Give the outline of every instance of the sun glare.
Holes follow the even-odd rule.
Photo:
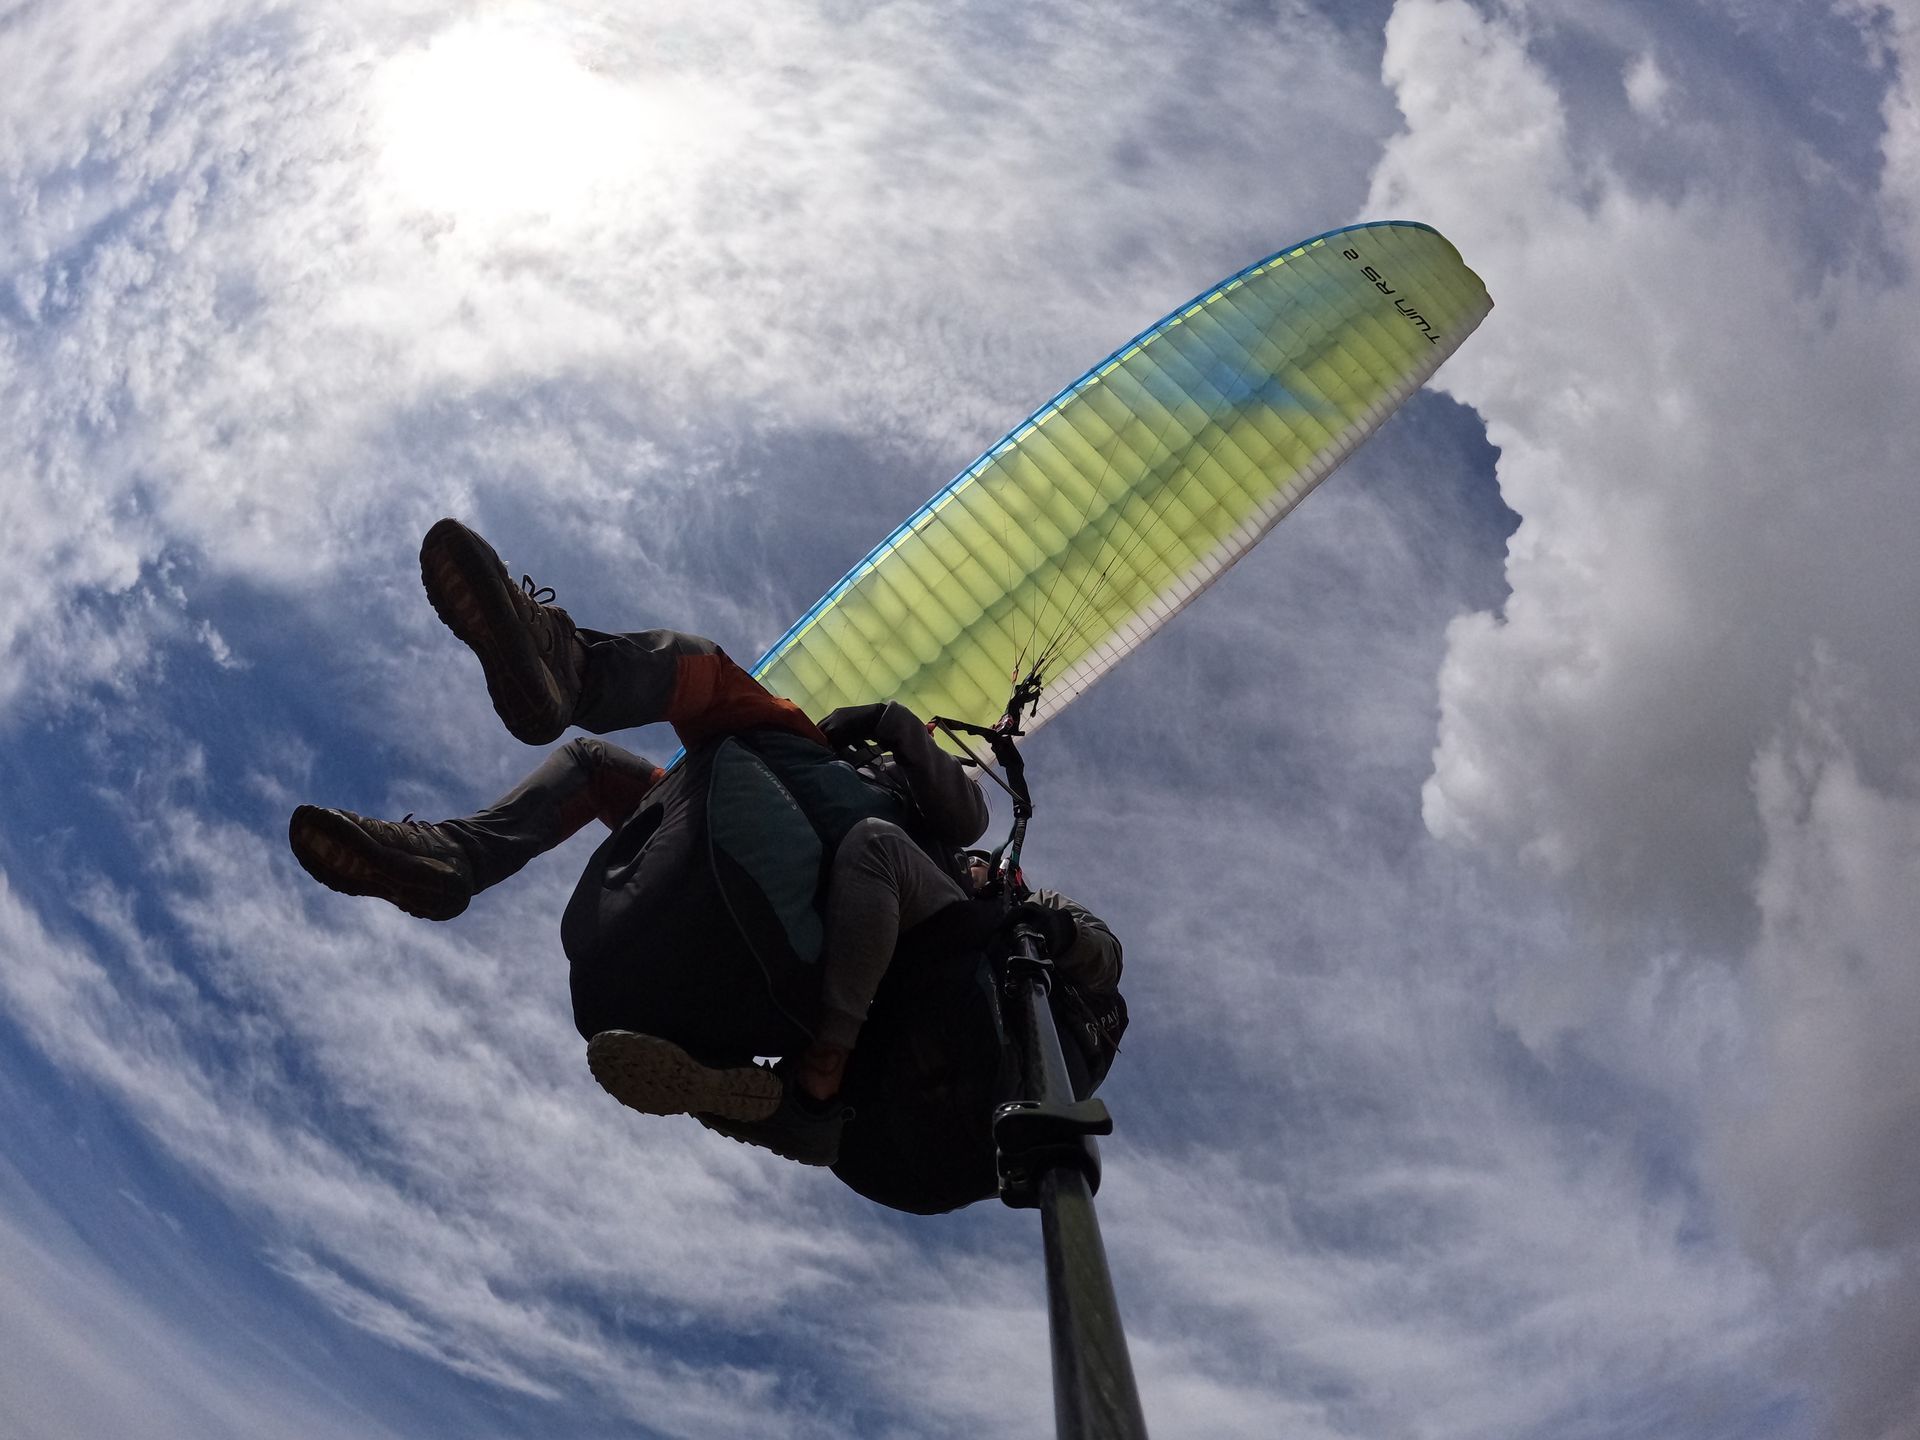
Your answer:
[[[382,169],[406,206],[451,214],[456,220],[511,222],[538,219],[561,225],[584,216],[590,196],[647,168],[647,153],[667,142],[674,127],[671,110],[656,99],[623,88],[582,65],[564,39],[523,25],[484,19],[449,29],[425,47],[387,63],[375,84]]]

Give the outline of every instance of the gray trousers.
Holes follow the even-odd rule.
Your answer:
[[[441,822],[440,829],[458,840],[472,865],[476,892],[500,883],[539,855],[559,846],[597,817],[612,830],[634,811],[663,772],[648,760],[602,739],[579,737],[551,752],[543,762],[499,799],[473,815]]]
[[[826,899],[820,1018],[815,1037],[820,1043],[851,1049],[892,956],[899,935],[966,896],[958,883],[897,825],[871,817],[854,825],[832,858]]]

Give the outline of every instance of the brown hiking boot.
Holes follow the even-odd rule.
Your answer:
[[[706,1067],[671,1041],[625,1029],[605,1029],[588,1042],[588,1066],[606,1094],[645,1116],[692,1116],[709,1130],[805,1165],[831,1165],[839,1156],[839,1137],[853,1111],[843,1103],[812,1103],[775,1070],[760,1066]]]
[[[436,825],[407,818],[397,823],[372,819],[346,811],[303,805],[295,809],[289,825],[289,841],[296,859],[313,878],[338,893],[379,897],[412,915],[429,920],[450,920],[464,911],[473,893],[471,865],[461,847]]]
[[[841,1131],[853,1111],[838,1102],[810,1103],[775,1070],[756,1064],[719,1068],[703,1065],[681,1047],[662,1038],[619,1029],[597,1033],[587,1047],[590,1069],[603,1088],[631,1109],[654,1115],[691,1114],[709,1130],[805,1164],[829,1167],[837,1158]]]
[[[537,588],[526,575],[517,587],[493,548],[471,529],[451,518],[438,521],[427,533],[421,551],[422,580],[438,617],[479,657],[493,705],[509,732],[527,744],[547,744],[559,736],[570,722],[580,692],[584,653],[576,640],[574,624],[565,610],[547,603],[555,597],[550,589]]]
[[[771,1069],[754,1064],[724,1068],[706,1067],[681,1047],[663,1038],[624,1030],[610,1030],[594,1034],[587,1049],[590,1069],[603,1088],[624,1104],[643,1113],[661,1115],[689,1113],[717,1115],[743,1121],[763,1120],[780,1107],[784,1086]]]

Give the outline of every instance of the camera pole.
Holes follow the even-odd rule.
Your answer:
[[[1001,991],[1020,1060],[1023,1093],[1034,1098],[1011,1101],[997,1108],[993,1128],[998,1154],[1001,1200],[1010,1207],[1040,1209],[1048,1291],[1057,1437],[1061,1440],[1144,1440],[1147,1434],[1093,1199],[1101,1174],[1095,1135],[1112,1133],[1111,1116],[1100,1099],[1075,1101],[1049,999],[1051,965],[1038,934],[1020,924],[1007,963]]]
[[[1050,1001],[1053,967],[1043,935],[1030,925],[1016,920],[1000,977],[999,1002],[1019,1063],[1020,1097],[998,1106],[993,1121],[1001,1201],[1013,1209],[1040,1209],[1046,1270],[1057,1440],[1146,1440],[1147,1433],[1093,1198],[1102,1176],[1095,1136],[1112,1133],[1112,1118],[1099,1099],[1076,1100]],[[986,738],[1006,775],[1002,783],[1014,800],[1014,825],[1009,839],[994,856],[994,879],[1014,898],[1025,897],[1018,861],[1033,808],[1017,746],[1020,711],[1037,700],[1041,682],[1035,672],[1016,688],[1001,722],[991,730],[947,719],[934,722],[958,740],[957,730]]]

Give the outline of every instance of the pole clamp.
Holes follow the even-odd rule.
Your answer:
[[[1047,1172],[1062,1167],[1078,1170],[1087,1180],[1090,1192],[1098,1193],[1102,1163],[1092,1137],[1112,1134],[1113,1120],[1104,1102],[1096,1098],[1062,1104],[1035,1100],[1017,1100],[1004,1103],[995,1110],[991,1129],[995,1140],[999,1197],[1009,1208],[1038,1208],[1040,1181]]]

